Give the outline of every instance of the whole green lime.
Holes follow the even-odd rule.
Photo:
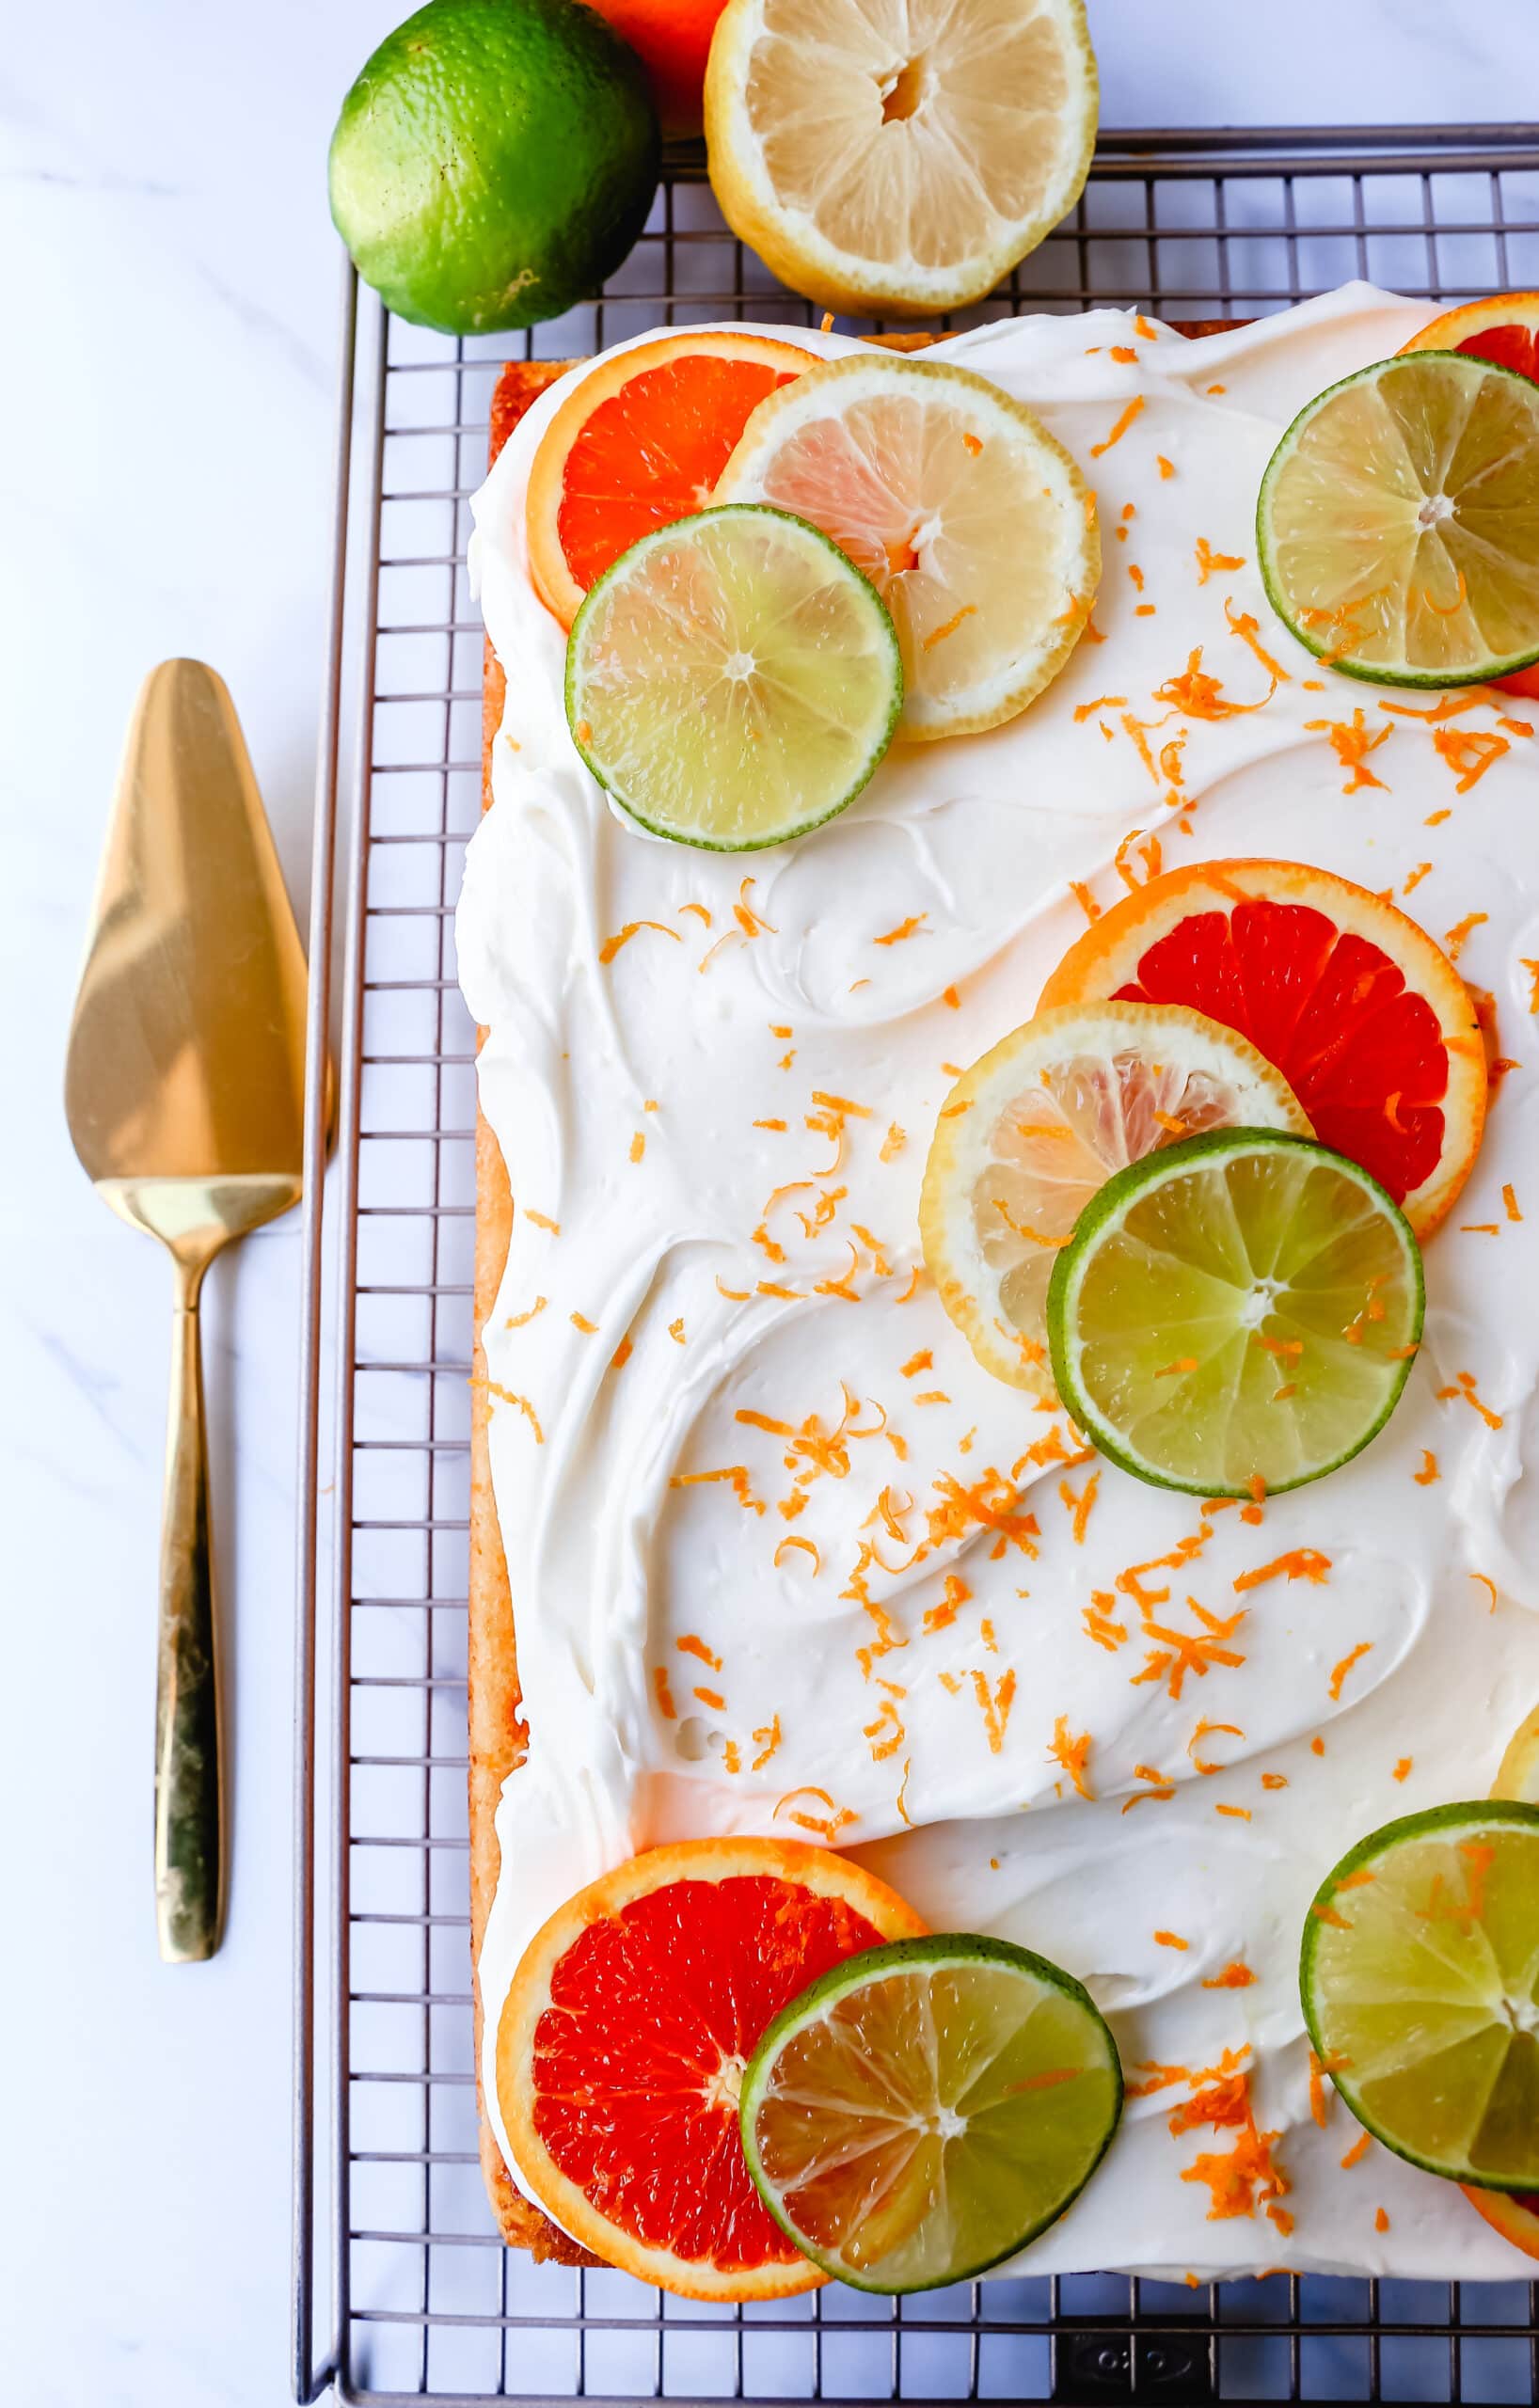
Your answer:
[[[597,289],[637,240],[656,189],[660,137],[644,70],[636,55],[581,0],[431,0],[376,48],[345,98],[331,143],[328,172],[331,214],[361,275],[403,318],[456,335],[507,329],[556,316]]]

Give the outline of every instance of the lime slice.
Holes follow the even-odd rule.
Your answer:
[[[1531,2193],[1539,2188],[1539,1807],[1503,1800],[1450,1805],[1391,1823],[1365,1839],[1339,1864],[1318,1893],[1306,1925],[1301,1960],[1301,1997],[1314,2050],[1356,2116],[1390,2150],[1431,2172],[1492,2190]]]
[[[567,652],[565,702],[574,739],[589,768],[620,807],[655,834],[713,849],[742,850],[775,845],[805,832],[843,809],[864,786],[886,751],[902,706],[903,682],[897,638],[886,608],[869,581],[825,535],[790,515],[755,504],[717,507],[658,529],[633,545],[593,587],[573,623]]]
[[[1534,1709],[1515,1733],[1505,1752],[1492,1788],[1492,1797],[1523,1800],[1539,1807],[1539,1708]]]
[[[1263,477],[1258,505],[1258,558],[1271,604],[1303,644],[1345,673],[1376,682],[1435,687],[1495,679],[1539,658],[1539,383],[1476,355],[1422,351],[1370,366],[1321,394],[1298,415],[1279,443]]]
[[[899,1941],[849,1957],[796,1998],[766,2030],[744,2076],[739,2115],[748,2167],[770,2212],[802,2251],[829,2274],[865,2290],[906,2293],[965,2279],[1010,2256],[1058,2218],[1078,2194],[1108,2147],[1121,2111],[1123,2082],[1114,2037],[1084,1988],[1056,1966],[1010,1943],[964,1933]]]
[[[1086,1209],[1055,1265],[1047,1304],[1054,1376],[1069,1412],[1098,1449],[1126,1470],[1155,1484],[1213,1497],[1282,1491],[1320,1478],[1359,1451],[1385,1423],[1400,1396],[1422,1331],[1423,1288],[1420,1253],[1409,1225],[1384,1189],[1363,1168],[1309,1139],[1271,1130],[1242,1130],[1203,1133],[1150,1155],[1117,1174]]]
[[[942,1305],[985,1369],[1012,1385],[1051,1396],[1045,1309],[1052,1267],[1090,1197],[1126,1163],[1209,1127],[1285,1127],[1309,1135],[1309,1123],[1283,1077],[1239,1034],[1187,1007],[1110,1001],[1050,1008],[1007,1037],[960,1077],[941,1111],[925,1172],[919,1213],[923,1251]]]

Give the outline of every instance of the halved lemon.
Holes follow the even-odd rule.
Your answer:
[[[704,108],[710,178],[724,217],[786,285],[832,309],[903,315],[944,311],[981,297],[1068,213],[1083,189],[1095,140],[1099,86],[1081,0],[729,0],[712,38]]]
[[[904,690],[898,646],[891,617],[871,584],[828,538],[801,519],[763,507],[722,507],[701,512],[643,536],[601,577],[582,604],[568,639],[565,684],[567,720],[582,759],[620,808],[654,834],[707,848],[738,851],[778,844],[810,831],[845,807],[871,776],[896,728]]]
[[[812,364],[814,355],[784,341],[740,329],[690,330],[622,350],[600,361],[573,388],[544,431],[532,467],[525,508],[530,572],[541,598],[568,629],[593,583],[641,536],[708,504],[717,480],[752,411],[768,393]]]
[[[1301,643],[1342,673],[1376,682],[1426,687],[1482,682],[1516,672],[1539,657],[1539,383],[1468,352],[1418,351],[1366,368],[1309,402],[1287,430],[1263,476],[1258,505],[1258,559],[1271,604]]]
[[[1102,555],[1093,501],[1071,458],[1028,410],[982,377],[952,365],[886,356],[854,356],[819,365],[759,403],[718,482],[720,502],[767,502],[823,528],[883,594],[897,627],[905,672],[904,737],[933,738],[991,726],[1015,716],[1059,673],[1084,631],[1099,579]]]
[[[1248,1126],[1311,1133],[1308,1118],[1283,1076],[1238,1034],[1187,1007],[1110,1002],[1049,1009],[1006,1038],[962,1075],[943,1107],[926,1169],[919,1212],[924,1254],[943,1306],[986,1370],[1016,1386],[1052,1395],[1045,1306],[1053,1266],[1086,1205],[1114,1174],[1153,1150],[1210,1129]]]

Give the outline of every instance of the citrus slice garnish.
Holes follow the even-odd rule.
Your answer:
[[[767,2214],[750,2179],[738,2137],[738,2099],[747,2056],[783,2005],[852,1953],[926,1927],[905,1902],[860,1867],[821,1846],[739,1837],[662,1846],[634,1858],[579,1893],[542,1927],[524,1952],[500,2014],[496,2054],[498,2097],[519,2173],[544,2206],[573,2238],[622,2269],[684,2296],[729,2301],[775,2297],[813,2288],[822,2279]]]
[[[739,330],[677,333],[616,353],[587,372],[567,395],[545,430],[532,464],[526,504],[529,567],[537,593],[568,629],[588,589],[640,536],[704,507],[748,417],[768,393],[812,364],[812,355],[782,341]]]
[[[1263,476],[1258,505],[1258,560],[1271,604],[1309,651],[1347,674],[1381,683],[1437,687],[1495,679],[1539,660],[1539,385],[1513,370],[1467,353],[1418,351],[1366,368],[1317,396],[1287,429]]]
[[[710,181],[726,221],[785,284],[830,309],[928,315],[980,298],[1071,209],[1085,183],[1095,137],[1099,88],[1082,0],[972,0],[965,9],[934,5],[934,0],[730,0],[715,30],[706,81],[705,111]]]
[[[822,2272],[865,2290],[907,2293],[968,2278],[1013,2254],[1062,2215],[1095,2170],[1117,2130],[1124,2087],[1113,2035],[1084,1988],[1055,1965],[1003,1941],[960,1934],[902,1941],[850,1958],[785,2007],[758,2042],[742,2088],[743,2148],[755,2186],[776,2223]]]
[[[1507,2194],[1539,2190],[1539,1807],[1512,1801],[1452,1804],[1391,1823],[1354,1847],[1321,1886],[1306,1923],[1301,1959],[1302,2004],[1316,2053],[1354,2115],[1388,2149],[1430,2172]]]
[[[622,809],[654,833],[705,848],[735,851],[777,844],[805,832],[843,809],[867,782],[892,739],[903,701],[902,663],[892,620],[875,588],[817,529],[778,511],[753,506],[705,511],[640,539],[598,581],[579,610],[568,641],[564,696],[569,727],[586,764]]]
[[[1072,1241],[1056,1257],[1049,1289],[1048,1320],[1054,1376],[1067,1410],[1093,1445],[1126,1470],[1154,1484],[1211,1497],[1274,1494],[1319,1479],[1360,1451],[1385,1424],[1398,1401],[1422,1334],[1423,1289],[1420,1253],[1408,1224],[1385,1191],[1359,1167],[1313,1141],[1283,1133],[1240,1130],[1196,1136],[1147,1156],[1114,1177],[1083,1212]]]
[[[1532,378],[1539,377],[1539,293],[1528,292],[1484,297],[1440,314],[1401,348],[1401,355],[1429,350],[1459,352],[1486,359]]]
[[[1465,2194],[1483,2217],[1516,2247],[1529,2256],[1539,2259],[1539,2190],[1530,2194],[1485,2191],[1467,2185]],[[1492,1798],[1513,1799],[1539,1807],[1539,1711],[1537,1707],[1517,1730],[1504,1755],[1491,1792]]]
[[[1094,1003],[1045,1011],[1005,1038],[958,1080],[940,1114],[921,1193],[920,1228],[925,1258],[943,1306],[986,1370],[1015,1386],[1051,1395],[1046,1317],[1047,1291],[1055,1253],[1069,1242],[1081,1211],[1111,1176],[1150,1152],[1208,1129],[1252,1125],[1310,1133],[1307,1118],[1282,1076],[1235,1032],[1182,1006]]]
[[[952,366],[887,356],[852,356],[817,367],[761,404],[745,427],[718,484],[722,501],[765,501],[806,518],[832,536],[876,585],[894,615],[903,651],[906,696],[901,733],[911,738],[936,737],[991,726],[1017,714],[1059,673],[1081,637],[1099,580],[1101,557],[1093,500],[1070,456],[1025,407],[971,372]]]
[[[1043,1006],[1106,997],[1189,1005],[1238,1030],[1284,1074],[1322,1141],[1361,1164],[1389,1191],[1422,1239],[1443,1219],[1467,1179],[1480,1145],[1488,1091],[1483,1046],[1468,990],[1446,956],[1417,924],[1383,898],[1323,870],[1293,863],[1231,859],[1175,870],[1133,892],[1088,928],[1046,983]]]

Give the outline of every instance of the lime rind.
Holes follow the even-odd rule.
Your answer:
[[[571,627],[566,653],[564,702],[572,740],[589,770],[621,811],[654,836],[725,853],[759,850],[803,836],[844,811],[867,784],[892,742],[902,711],[904,689],[900,647],[892,618],[875,586],[826,534],[804,519],[760,502],[721,504],[652,531],[619,557],[588,592]],[[607,616],[627,586],[637,581],[657,553],[692,544],[715,547],[720,530],[733,522],[756,531],[778,530],[786,547],[801,547],[805,562],[822,572],[825,587],[843,594],[848,629],[861,631],[871,672],[865,728],[854,730],[852,757],[833,792],[808,799],[761,832],[722,833],[705,817],[688,823],[660,810],[595,743],[592,716],[598,706],[595,650]],[[831,698],[850,702],[858,659],[852,650],[844,657],[844,676],[827,673],[840,656],[815,643],[801,645],[801,667],[813,666],[808,692],[787,698],[783,678],[782,705],[838,732],[837,713],[820,707],[815,686],[825,682]],[[654,734],[655,755],[678,764],[681,729],[694,733],[688,701],[682,701]],[[695,801],[704,814],[723,791],[719,763]],[[664,604],[657,615],[687,638],[691,631],[687,617]],[[763,779],[768,753],[753,763],[754,777]],[[737,768],[746,784],[750,767],[740,753]],[[730,551],[718,557],[730,567]]]
[[[1321,1884],[1306,1918],[1300,1955],[1300,1999],[1314,2053],[1354,2115],[1386,2148],[1421,2170],[1487,2191],[1524,2194],[1539,2190],[1539,2118],[1531,2106],[1539,2078],[1539,1807],[1505,1798],[1450,1804],[1394,1820],[1356,1844]],[[1384,1993],[1344,1992],[1340,1974],[1328,1985],[1323,1958],[1342,1953],[1341,1927],[1354,1900],[1374,1893],[1363,1875],[1379,1876],[1388,1860],[1409,1849],[1444,1839],[1455,1852],[1493,1830],[1522,1832],[1533,1840],[1533,1893],[1524,1895],[1519,1943],[1525,1950],[1523,2022],[1513,2021],[1500,1965],[1484,1919],[1473,1909],[1450,1910],[1452,1938],[1436,1948],[1415,1926],[1430,1910],[1396,1901],[1388,1952],[1402,1949],[1406,1962],[1384,1979]],[[1506,2042],[1505,2059],[1516,2056],[1509,2034],[1519,2035],[1529,2106],[1520,2117],[1527,2162],[1504,2168],[1420,2147],[1386,2117],[1382,2100],[1370,2100],[1341,2059],[1326,1988],[1340,1997],[1355,1995],[1377,2014],[1386,2038],[1403,2033],[1403,2064],[1391,2070],[1401,2084],[1392,2100],[1402,2113],[1416,2112],[1419,2093],[1445,2113],[1459,2067],[1445,2063],[1430,2083],[1418,2082],[1418,2067],[1491,2034]],[[1503,2068],[1499,2060],[1487,2082],[1485,2065],[1475,2067],[1479,2139]],[[1415,2038],[1431,2036],[1439,2016],[1447,2022],[1451,2046],[1417,2056]],[[1511,1918],[1504,1913],[1498,1938],[1510,1950],[1515,1941]],[[1456,1940],[1468,1913],[1469,1946],[1461,1958]],[[1426,1957],[1431,1978],[1418,1974],[1417,1956]],[[1484,1946],[1473,1944],[1477,1925]]]
[[[1317,659],[1359,682],[1430,690],[1493,682],[1539,662],[1539,644],[1484,657],[1455,670],[1444,665],[1426,670],[1357,660],[1325,633],[1311,633],[1282,598],[1282,582],[1271,524],[1272,505],[1282,472],[1295,454],[1300,436],[1325,405],[1341,394],[1384,376],[1388,372],[1438,361],[1454,363],[1455,372],[1477,377],[1487,374],[1510,379],[1515,386],[1532,388],[1534,381],[1483,356],[1450,351],[1415,351],[1370,365],[1325,388],[1298,411],[1276,447],[1261,479],[1256,511],[1257,562],[1270,605],[1296,641]],[[1535,434],[1539,438],[1539,396],[1534,402]]]
[[[1028,2245],[1069,2210],[1105,2156],[1119,2122],[1125,2085],[1115,2038],[1087,1988],[1062,1968],[1013,1943],[977,1934],[940,1934],[885,1944],[845,1959],[788,2004],[767,2028],[748,2066],[740,2095],[740,2126],[748,2168],[766,2208],[781,2229],[821,2270],[854,2288],[886,2295],[929,2289],[979,2275]],[[1068,2115],[1062,2105],[1073,2085],[1042,2087],[1038,2105],[1024,2109],[1017,2086],[987,2080],[998,2059],[982,2058],[970,2069],[964,2096],[972,2117],[992,2125],[976,2147],[992,2161],[992,2178],[1021,2185],[1031,2162],[1028,2113],[1064,2163],[1061,2178],[1046,2183],[1032,2210],[938,2266],[926,2266],[913,2244],[927,2219],[923,2212],[906,2220],[898,2244],[870,2264],[854,2263],[842,2250],[821,2245],[797,2224],[760,2155],[758,2119],[785,2048],[829,2020],[840,2004],[886,1984],[911,1980],[922,1968],[929,1976],[1000,1972],[1030,1996],[1016,2036],[1040,2013],[1051,2028],[1055,2059],[1070,2046],[1080,2052],[1073,2071],[1096,2077],[1104,2099],[1086,2114]],[[847,2097],[830,2100],[830,2115],[859,2115]],[[932,2058],[947,2042],[931,2019]],[[811,2104],[805,2089],[797,2090],[796,2104]],[[883,2194],[881,2210],[892,2217],[890,2200]],[[892,2100],[892,2085],[882,2084],[883,2102]],[[1083,2111],[1087,2094],[1080,2093],[1073,2103]],[[864,2213],[856,2229],[870,2232]]]
[[[1352,1459],[1384,1428],[1402,1394],[1421,1336],[1425,1296],[1420,1252],[1407,1220],[1385,1189],[1360,1165],[1312,1140],[1278,1131],[1238,1129],[1205,1133],[1145,1157],[1110,1179],[1081,1213],[1071,1241],[1057,1256],[1048,1291],[1048,1329],[1055,1381],[1071,1417],[1095,1447],[1120,1468],[1150,1484],[1201,1496],[1252,1495],[1258,1471],[1268,1494],[1279,1494],[1324,1477]],[[1136,1204],[1206,1162],[1214,1169],[1270,1151],[1286,1155],[1301,1167],[1320,1166],[1358,1190],[1396,1241],[1395,1255],[1403,1275],[1403,1338],[1394,1361],[1377,1354],[1372,1341],[1352,1347],[1309,1325],[1308,1290],[1286,1286],[1287,1307],[1269,1306],[1252,1334],[1277,1336],[1265,1323],[1304,1330],[1312,1363],[1327,1363],[1331,1377],[1315,1384],[1326,1403],[1340,1387],[1339,1434],[1350,1439],[1317,1456],[1227,1478],[1211,1464],[1184,1470],[1168,1459],[1159,1464],[1099,1406],[1087,1390],[1082,1317],[1086,1283],[1103,1238],[1118,1229]],[[1226,1301],[1246,1276],[1257,1277],[1230,1204],[1230,1223],[1204,1232],[1219,1262],[1217,1272],[1170,1259],[1161,1275],[1160,1311],[1139,1321],[1134,1335],[1159,1340],[1155,1352],[1174,1352],[1172,1300],[1190,1315],[1230,1319],[1230,1335],[1245,1325]],[[1188,1375],[1173,1355],[1169,1402],[1179,1402],[1191,1430],[1204,1427],[1202,1408],[1191,1413],[1183,1394]],[[1227,1411],[1233,1400],[1216,1388],[1208,1416]],[[1355,1420],[1350,1400],[1355,1395],[1363,1401]],[[1287,1234],[1279,1228],[1271,1234],[1279,1246]],[[1296,1416],[1279,1429],[1293,1432]],[[1201,1376],[1212,1366],[1192,1364]]]

